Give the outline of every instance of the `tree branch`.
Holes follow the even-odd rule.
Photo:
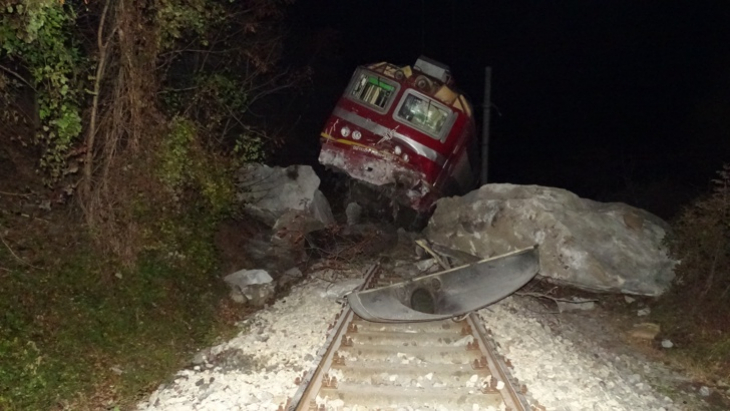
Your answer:
[[[3,237],[4,236],[0,236],[0,240],[5,246],[14,258],[24,265],[27,265],[28,263],[16,254],[8,244]]]
[[[110,32],[105,43],[103,37],[104,27],[109,7],[110,0],[106,0],[97,32],[97,44],[99,48],[99,60],[96,72],[93,95],[92,109],[90,116],[90,123],[86,141],[86,153],[84,167],[84,183],[82,187],[83,195],[88,198],[91,190],[91,180],[93,172],[93,158],[95,139],[97,131],[97,125],[96,127],[100,95],[101,84],[106,67],[107,54],[109,42],[117,30],[116,27]]]
[[[34,91],[37,92],[37,89],[29,82],[19,74],[9,68],[2,65],[0,65],[0,69],[1,69],[12,75],[18,79],[29,87]]]

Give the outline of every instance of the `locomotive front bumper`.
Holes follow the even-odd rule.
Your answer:
[[[420,212],[427,212],[436,200],[433,188],[425,179],[425,175],[404,164],[397,156],[360,144],[347,140],[337,140],[323,133],[322,146],[319,157],[319,162],[323,165],[345,173],[352,178],[366,183],[386,192],[386,194],[398,202]]]

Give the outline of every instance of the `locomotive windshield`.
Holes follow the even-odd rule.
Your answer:
[[[409,92],[404,97],[397,112],[397,118],[405,121],[438,139],[442,138],[445,126],[450,116],[451,112],[449,109],[424,96],[420,96]]]
[[[351,87],[350,96],[358,101],[381,110],[385,110],[394,95],[396,90],[396,86],[388,82],[381,77],[371,73],[361,71],[356,75]]]
[[[400,66],[385,62],[357,66],[347,86],[321,131],[319,162],[326,167],[345,174],[367,187],[395,203],[406,206],[419,213],[429,214],[437,200],[445,195],[464,193],[472,187],[474,172],[471,146],[476,144],[472,109],[468,101],[452,84],[451,75],[445,65],[420,57],[415,66]]]

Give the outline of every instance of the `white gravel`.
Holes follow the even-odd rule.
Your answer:
[[[358,286],[362,280],[346,280],[334,285],[324,281],[315,280],[292,290],[290,295],[254,315],[243,324],[243,330],[234,339],[199,353],[193,362],[200,364],[178,372],[171,383],[162,385],[146,400],[138,404],[138,409],[150,411],[157,410],[234,410],[275,410],[297,391],[295,379],[313,366],[316,353],[325,342],[327,326],[341,309],[337,301],[344,293]]]
[[[138,410],[275,410],[296,392],[295,378],[313,367],[316,354],[325,341],[327,328],[341,308],[336,299],[358,285],[360,281],[349,279],[337,283],[315,280],[292,290],[291,294],[248,319],[239,335],[232,340],[199,353],[194,360],[195,366],[178,372],[170,383],[164,384],[147,399],[138,404]],[[509,298],[480,312],[487,327],[492,330],[503,354],[513,362],[515,377],[528,386],[529,395],[549,410],[563,411],[604,410],[677,410],[670,399],[657,394],[638,374],[624,375],[606,356],[584,351],[571,341],[555,335],[534,318],[515,300]]]
[[[508,298],[478,312],[486,327],[491,329],[502,355],[510,359],[514,367],[513,374],[521,384],[527,384],[530,395],[549,410],[563,411],[584,410],[606,411],[613,410],[678,410],[670,398],[657,394],[639,374],[622,372],[627,367],[617,367],[615,362],[625,361],[625,357],[610,354],[596,346],[590,353],[579,347],[572,341],[556,335],[532,316],[526,308],[512,298]]]

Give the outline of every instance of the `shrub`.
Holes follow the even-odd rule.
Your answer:
[[[676,269],[675,291],[680,293],[686,298],[704,302],[702,306],[712,309],[719,308],[730,313],[730,304],[725,303],[730,299],[730,165],[726,165],[718,173],[719,177],[713,180],[711,193],[695,201],[684,210],[673,224],[673,234],[669,240],[670,251],[681,262]],[[700,305],[694,304],[694,308]]]

